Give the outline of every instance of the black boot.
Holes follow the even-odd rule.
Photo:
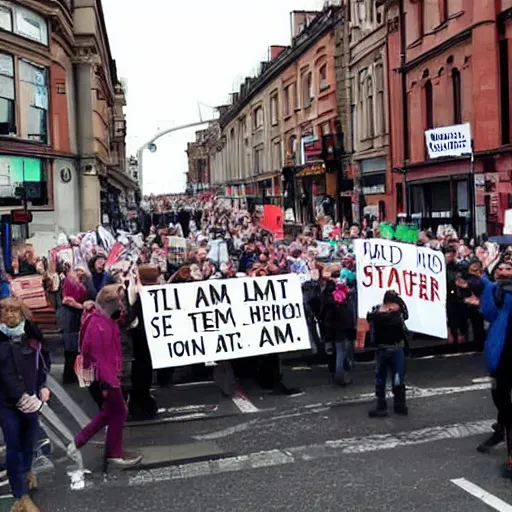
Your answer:
[[[77,353],[66,351],[65,354],[65,361],[63,375],[62,380],[63,384],[74,384],[78,382],[78,380],[74,368],[75,362],[77,357]]]
[[[492,448],[497,445],[501,443],[505,440],[505,432],[503,427],[497,423],[492,425],[493,431],[487,439],[477,446],[477,451],[481,453],[489,453]]]
[[[504,465],[503,472],[503,476],[508,479],[512,479],[512,425],[508,423],[504,429],[507,446],[507,459]]]
[[[388,416],[387,405],[386,399],[384,398],[379,398],[378,397],[376,406],[374,409],[370,410],[368,414],[370,418],[383,418]]]
[[[397,386],[393,387],[394,405],[394,410],[395,414],[406,416],[408,415],[408,409],[406,405],[405,386]]]

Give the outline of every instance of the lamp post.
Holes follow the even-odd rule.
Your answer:
[[[217,119],[209,119],[186,124],[174,127],[161,131],[160,131],[140,147],[137,151],[137,155],[139,174],[139,179],[141,187],[141,191],[143,192],[143,183],[144,177],[143,162],[144,152],[146,149],[153,153],[157,152],[157,147],[155,143],[157,140],[166,135],[173,132],[195,127],[202,126],[202,125],[212,123],[217,121]]]

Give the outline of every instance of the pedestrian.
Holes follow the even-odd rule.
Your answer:
[[[30,320],[30,311],[22,302],[16,299],[8,298],[0,301],[0,423],[6,448],[5,466],[15,503],[11,511],[16,512],[38,512],[38,508],[29,496],[29,492],[37,489],[37,479],[32,470],[33,455],[36,441],[40,430],[39,423],[39,412],[44,402],[48,401],[51,394],[45,384],[50,365],[50,359],[43,346],[43,336],[39,330]]]
[[[376,407],[369,412],[370,418],[379,418],[388,416],[386,393],[386,386],[388,374],[391,378],[394,401],[394,413],[407,416],[408,410],[406,404],[405,381],[405,348],[407,344],[408,333],[404,322],[408,319],[408,310],[402,298],[392,290],[388,290],[384,296],[382,305],[375,306],[367,316],[370,327],[371,338],[377,347],[376,358],[376,367],[375,390],[377,402]]]
[[[504,468],[506,476],[512,480],[512,403],[511,399],[512,385],[512,334],[510,320],[512,312],[512,263],[503,260],[496,269],[495,274],[496,282],[492,283],[485,278],[483,280],[485,287],[480,300],[475,296],[465,300],[468,304],[479,305],[484,318],[490,323],[487,337],[485,342],[484,353],[488,369],[492,379],[492,397],[498,412],[498,424],[488,439],[478,447],[479,451],[485,452],[498,443],[505,437],[507,444],[507,457]]]
[[[101,410],[93,420],[77,434],[74,441],[68,448],[68,453],[71,458],[76,458],[76,452],[106,426],[108,426],[105,451],[107,462],[116,466],[125,468],[137,465],[141,459],[140,455],[128,455],[123,452],[123,427],[127,417],[127,408],[121,388],[120,375],[122,371],[122,356],[120,328],[116,320],[122,307],[121,304],[124,297],[124,288],[119,285],[107,285],[99,293],[96,299],[95,308],[84,323],[81,330],[81,356],[83,369],[94,371],[93,379],[98,382],[104,398]]]
[[[329,356],[329,368],[333,381],[342,386],[349,384],[351,380],[348,374],[352,366],[352,357],[354,341],[356,337],[356,319],[354,295],[354,289],[339,281],[340,271],[335,269],[331,274],[322,292],[321,300],[320,321],[325,338],[326,352]]]
[[[78,351],[78,341],[81,319],[84,309],[90,308],[92,304],[89,300],[94,298],[95,293],[86,270],[82,265],[76,265],[73,271],[69,271],[64,280],[62,291],[62,305],[59,312],[59,322],[63,332],[65,355],[65,360],[63,376],[63,384],[70,384],[76,383],[76,376],[74,372],[74,366]]]
[[[150,351],[146,334],[141,299],[138,293],[136,301],[129,311],[126,320],[127,323],[132,324],[130,331],[132,341],[133,353],[133,357],[131,373],[131,388],[129,402],[129,407],[130,419],[138,421],[152,419],[156,417],[158,408],[155,400],[150,392],[153,378],[153,370]],[[139,281],[142,286],[147,286],[156,285],[160,276],[160,270],[158,266],[154,265],[140,265],[138,269]]]

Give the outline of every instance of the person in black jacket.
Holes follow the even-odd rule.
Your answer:
[[[128,402],[130,419],[138,421],[152,419],[157,415],[157,404],[150,392],[153,378],[153,370],[151,357],[144,325],[144,320],[140,295],[139,293],[134,304],[131,308],[125,320],[127,324],[132,324],[130,331],[133,346],[133,357],[131,373],[131,386],[130,397]],[[160,270],[158,266],[154,265],[140,265],[138,271],[140,283],[144,286],[155,285],[160,275]]]
[[[43,346],[43,336],[37,327],[29,320],[30,312],[22,302],[16,299],[9,298],[0,301],[0,422],[6,447],[6,466],[11,489],[16,501],[13,509],[28,512],[36,512],[39,510],[27,493],[37,487],[37,479],[31,471],[34,447],[39,431],[38,413],[42,406],[49,398],[50,393],[46,385],[46,379],[50,366],[50,359]]]
[[[323,330],[326,346],[333,346],[334,352],[329,355],[329,369],[334,382],[342,386],[350,384],[350,377],[346,373],[352,369],[352,357],[356,335],[356,308],[354,287],[349,287],[344,283],[338,282],[340,271],[331,273],[331,279],[327,281],[321,296],[320,320]]]
[[[406,404],[405,383],[405,347],[407,343],[408,333],[405,322],[408,318],[408,310],[402,298],[393,290],[389,290],[385,293],[382,305],[376,306],[368,313],[367,318],[370,325],[371,337],[377,348],[376,359],[376,373],[375,390],[377,401],[376,407],[369,412],[369,416],[373,418],[387,417],[386,385],[388,372],[391,376],[394,401],[394,410],[396,414],[407,415],[408,411]]]

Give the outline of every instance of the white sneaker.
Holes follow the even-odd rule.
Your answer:
[[[112,464],[114,466],[125,469],[133,467],[138,465],[142,460],[142,455],[138,454],[125,454],[124,458],[111,458],[107,459],[108,464]]]

